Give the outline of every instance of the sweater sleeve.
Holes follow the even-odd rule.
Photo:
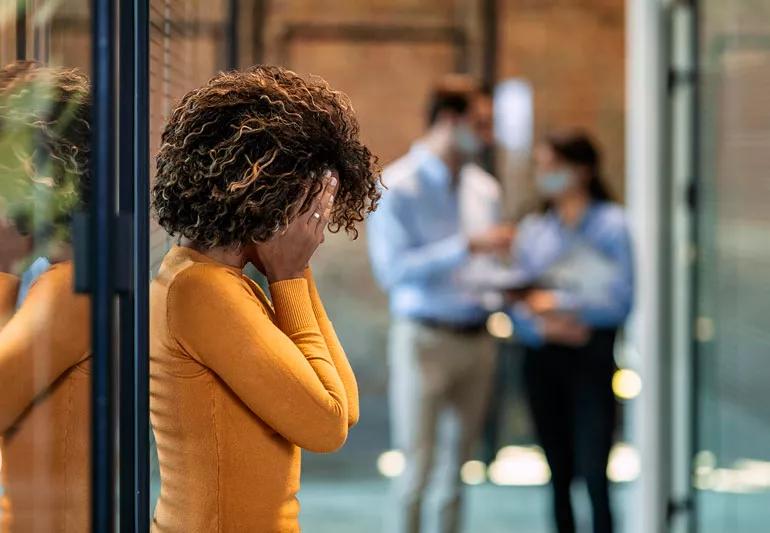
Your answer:
[[[50,387],[68,369],[86,359],[90,353],[90,301],[88,297],[74,294],[72,287],[72,273],[71,264],[54,266],[40,277],[31,287],[23,304],[0,332],[0,425],[0,433],[7,431],[30,404]]]
[[[358,388],[355,376],[344,350],[337,336],[333,325],[326,312],[315,283],[311,269],[307,268],[305,273],[314,314],[317,321],[345,390],[348,402],[348,427],[354,426],[359,421],[359,399]]]
[[[270,289],[275,309],[274,324],[238,272],[195,264],[178,274],[169,288],[167,312],[170,331],[185,352],[218,375],[253,413],[292,443],[312,451],[323,452],[334,451],[343,445],[347,436],[348,407],[345,391],[313,311],[306,280],[301,278],[281,281],[271,284]]]

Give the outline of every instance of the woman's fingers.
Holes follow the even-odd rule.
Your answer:
[[[337,173],[328,169],[324,174],[324,186],[317,196],[309,213],[308,224],[314,232],[322,232],[327,224],[331,214],[334,198],[338,183]]]
[[[308,225],[315,226],[322,213],[321,204],[321,200],[326,190],[328,180],[330,171],[326,170],[322,177],[322,182],[320,190],[316,192],[309,209],[302,218]]]
[[[317,219],[317,225],[315,229],[318,236],[322,237],[324,230],[328,224],[331,215],[336,192],[338,184],[338,177],[336,172],[332,171],[329,177],[325,188],[320,200],[320,204],[318,207],[318,212],[320,215]]]
[[[289,220],[296,220],[301,217],[300,212],[303,206],[306,204],[311,188],[308,188],[303,194],[300,200],[298,200],[294,206],[293,205],[289,213]]]
[[[323,194],[321,200],[321,207],[328,220],[332,209],[338,184],[338,175],[336,171],[331,171]]]

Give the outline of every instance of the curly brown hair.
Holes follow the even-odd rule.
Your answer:
[[[157,176],[152,192],[152,202],[158,222],[170,235],[181,235],[205,247],[249,244],[266,241],[288,224],[298,202],[307,199],[299,212],[307,211],[311,199],[321,190],[324,169],[337,169],[339,182],[329,228],[334,232],[344,229],[356,238],[356,224],[375,208],[379,197],[379,170],[377,159],[359,139],[359,126],[348,97],[333,90],[321,78],[304,79],[292,71],[277,66],[259,66],[248,70],[221,73],[202,87],[189,92],[173,112],[162,136],[162,145],[157,156]]]
[[[90,188],[90,124],[91,102],[89,79],[77,69],[44,66],[34,61],[19,60],[0,69],[0,171],[4,175],[0,193],[5,205],[2,214],[10,218],[21,232],[34,234],[38,238],[56,237],[69,238],[69,224],[73,211],[85,208]]]

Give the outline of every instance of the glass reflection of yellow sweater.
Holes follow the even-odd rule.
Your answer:
[[[358,416],[358,395],[354,375],[320,300],[308,269],[304,278],[280,281],[270,285],[272,305],[257,285],[238,270],[221,264],[187,248],[175,246],[167,255],[151,288],[151,417],[158,447],[162,487],[153,523],[154,532],[299,532],[297,495],[300,478],[300,448],[328,453],[341,447]]]
[[[88,532],[90,517],[89,495],[90,474],[90,303],[87,297],[73,293],[73,269],[71,261],[53,265],[33,283],[22,305],[0,331],[0,434],[2,438],[2,480],[3,488],[1,532],[39,531]]]
[[[15,308],[20,282],[19,278],[8,273],[0,272],[0,331],[13,315]]]

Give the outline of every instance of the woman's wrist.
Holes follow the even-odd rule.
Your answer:
[[[287,278],[270,283],[270,293],[276,317],[276,323],[281,330],[288,335],[311,329],[318,330],[318,324],[313,312],[305,278]]]
[[[277,282],[291,279],[304,278],[304,269],[300,270],[271,270],[266,268],[266,275],[268,282],[272,284]]]

